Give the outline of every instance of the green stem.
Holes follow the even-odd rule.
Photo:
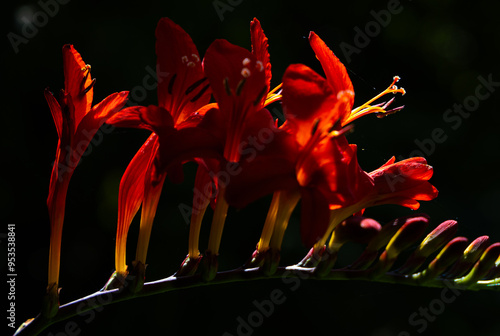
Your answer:
[[[156,281],[145,283],[140,292],[133,293],[125,289],[117,289],[101,291],[60,306],[57,315],[50,319],[39,315],[22,329],[18,330],[14,335],[35,336],[54,323],[62,321],[100,307],[127,300],[164,293],[175,290],[215,284],[220,284],[244,281],[279,278],[298,278],[303,279],[307,278],[319,280],[350,280],[373,281],[395,284],[401,284],[426,287],[451,288],[473,290],[487,289],[500,290],[500,284],[490,281],[479,281],[475,284],[466,288],[458,281],[451,279],[437,279],[425,282],[420,281],[419,278],[395,273],[386,273],[374,280],[369,271],[357,270],[333,270],[320,278],[315,277],[314,273],[315,269],[296,266],[278,267],[277,271],[271,276],[265,275],[261,269],[257,268],[246,269],[240,268],[228,271],[218,272],[213,280],[209,282],[204,282],[199,274],[183,277],[170,277]]]

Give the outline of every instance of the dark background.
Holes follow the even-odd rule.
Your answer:
[[[55,93],[64,85],[61,51],[63,44],[72,43],[92,67],[92,74],[97,80],[94,92],[94,104],[113,92],[141,87],[149,68],[155,69],[154,32],[159,17],[170,17],[190,34],[202,55],[214,38],[224,38],[235,44],[250,48],[249,23],[253,17],[259,18],[269,40],[275,87],[289,63],[304,63],[322,72],[306,39],[310,29],[319,34],[347,66],[356,90],[356,106],[387,87],[394,75],[400,75],[408,94],[397,98],[397,104],[405,104],[405,109],[391,117],[380,119],[370,116],[356,122],[349,140],[359,146],[359,161],[366,171],[374,170],[392,156],[408,157],[422,141],[427,143],[427,159],[436,171],[432,182],[441,191],[438,199],[423,204],[420,211],[430,214],[432,227],[447,219],[458,219],[459,233],[472,239],[487,233],[495,242],[500,240],[499,222],[497,218],[499,179],[498,91],[483,100],[455,130],[443,117],[445,111],[475,95],[479,75],[500,83],[498,9],[494,1],[402,1],[398,12],[362,47],[356,44],[356,27],[364,31],[374,19],[373,11],[387,10],[389,1],[328,2],[324,1],[232,1],[231,9],[218,16],[212,1],[123,1],[93,2],[73,0],[60,7],[16,53],[7,37],[10,32],[21,35],[26,24],[20,17],[29,17],[44,9],[35,1],[19,1],[2,10],[5,24],[1,66],[3,127],[2,156],[2,233],[7,232],[7,223],[15,223],[17,236],[16,325],[38,313],[45,288],[49,238],[49,225],[46,202],[51,169],[58,137],[42,91],[47,86]],[[280,279],[203,287],[173,292],[105,307],[93,317],[74,318],[83,335],[113,334],[132,335],[165,334],[210,335],[237,334],[238,317],[245,319],[256,309],[252,302],[266,300],[274,289],[282,290],[286,299],[264,323],[253,331],[253,335],[298,334],[303,328],[308,334],[398,336],[419,334],[417,327],[409,324],[408,317],[422,308],[427,308],[441,297],[442,290],[359,282],[303,281],[295,292]],[[118,129],[109,134],[83,158],[72,179],[68,194],[61,263],[61,302],[65,303],[98,290],[113,271],[118,187],[120,179],[128,163],[148,134],[137,130]],[[175,271],[187,252],[187,227],[177,205],[191,203],[194,166],[186,165],[186,181],[181,185],[165,184],[149,248],[147,279],[154,280],[169,276]],[[421,332],[425,335],[500,335],[498,316],[500,297],[498,292],[463,292]],[[252,252],[260,234],[269,202],[266,198],[240,211],[230,210],[221,246],[220,269],[239,267]],[[297,262],[307,252],[298,239],[298,208],[286,233],[282,261],[288,265]],[[392,206],[385,206],[365,212],[383,223],[412,211]],[[130,259],[134,253],[139,221],[136,217],[129,234]],[[445,133],[446,140],[432,148],[428,142],[437,127]],[[156,92],[148,91],[146,96],[135,101],[142,104],[156,104]],[[41,335],[55,335],[64,331],[65,322],[53,326]],[[340,48],[342,42],[358,48],[359,52],[346,56]],[[206,248],[209,220],[202,231],[201,248]],[[353,257],[346,254],[339,261],[346,264]],[[6,263],[2,261],[0,268],[4,275]]]

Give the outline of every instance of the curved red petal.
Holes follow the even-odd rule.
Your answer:
[[[209,102],[211,91],[202,69],[202,63],[198,51],[191,38],[183,29],[168,18],[162,18],[158,23],[156,30],[157,77],[158,83],[158,100],[159,106],[164,108],[172,114],[175,124],[183,122],[190,114]]]
[[[117,237],[126,234],[130,225],[142,202],[144,191],[144,183],[148,165],[152,158],[155,156],[158,149],[158,136],[154,133],[152,133],[138,151],[130,162],[122,177],[119,188],[118,209],[118,226]]]
[[[91,108],[93,97],[92,79],[90,73],[90,69],[83,60],[80,54],[74,49],[73,45],[68,44],[63,46],[63,59],[65,83],[65,93],[71,95],[75,110],[74,114],[75,125],[78,125],[81,120]]]
[[[347,73],[346,68],[318,35],[311,31],[309,35],[309,40],[310,44],[322,66],[328,82],[331,86],[335,94],[342,91],[348,91],[352,92],[350,100],[350,106],[352,107],[354,100],[354,91],[352,83]]]
[[[160,134],[165,129],[174,129],[174,123],[170,114],[163,108],[152,105],[147,107],[141,106],[136,106],[128,107],[116,113],[106,121],[109,124],[119,127],[146,129]]]
[[[311,137],[313,132],[324,132],[334,126],[340,119],[347,107],[347,102],[344,95],[337,95],[333,93],[331,88],[327,81],[313,70],[306,66],[301,64],[292,64],[287,69],[283,77],[283,85],[282,94],[283,110],[287,119],[286,128],[297,135],[297,140],[302,147]]]
[[[252,52],[255,56],[257,60],[261,61],[265,70],[266,84],[269,88],[270,86],[272,75],[271,69],[270,56],[268,50],[268,40],[261,26],[260,22],[256,17],[251,22],[250,26],[252,46]]]
[[[44,89],[44,95],[46,99],[53,118],[59,139],[60,139],[62,134],[63,120],[61,108],[57,100],[53,95],[48,89]]]
[[[390,164],[385,164],[380,168],[370,173],[369,176],[373,178],[377,195],[377,204],[385,204],[389,203],[400,204],[415,209],[419,207],[417,200],[431,200],[437,197],[438,191],[432,184],[428,182],[432,175],[433,171],[432,167],[428,165],[425,158],[417,157]]]
[[[79,124],[75,132],[72,144],[74,159],[76,158],[80,159],[88,145],[101,126],[112,116],[116,114],[123,106],[125,104],[128,92],[122,92],[111,94],[98,104],[93,107],[90,112],[86,114]]]
[[[225,40],[215,40],[208,49],[204,61],[204,68],[209,80],[219,107],[227,117],[227,125],[228,131],[225,146],[225,158],[236,163],[239,159],[238,149],[247,117],[260,110],[263,106],[269,88],[266,82],[264,67],[261,61],[257,60],[255,56],[246,49],[233,45]]]
[[[238,173],[231,177],[227,187],[225,197],[229,205],[239,208],[242,208],[262,197],[270,194],[278,190],[282,190],[295,189],[299,187],[295,177],[295,168],[293,162],[281,157],[259,157],[246,164],[241,169]]]

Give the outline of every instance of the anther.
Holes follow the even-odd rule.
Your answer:
[[[231,90],[229,86],[228,79],[227,77],[223,79],[223,84],[225,89],[228,96],[231,96]]]
[[[316,132],[318,128],[320,120],[320,118],[317,118],[314,122],[311,132],[311,136],[313,136]]]
[[[236,95],[239,96],[246,81],[246,78],[243,78],[238,84],[236,88]]]
[[[92,80],[88,87],[83,90],[82,93],[84,95],[90,91],[94,85],[96,80],[95,78],[93,79]]]
[[[247,65],[251,63],[251,60],[249,58],[245,58],[244,60],[243,58],[242,65],[246,67]]]
[[[81,68],[81,71],[86,71],[86,70],[90,71],[91,69],[91,65],[87,64],[86,63],[85,67]]]
[[[262,62],[261,61],[257,61],[256,63],[256,67],[260,73],[261,72],[264,70],[264,66]]]
[[[182,63],[184,64],[188,62],[189,61],[188,56],[182,56],[181,59]]]
[[[266,95],[268,91],[268,87],[266,86],[265,86],[264,87],[259,94],[253,104],[254,104],[254,106],[259,104],[264,96]]]
[[[250,70],[249,69],[245,67],[245,69],[244,67],[241,71],[241,75],[245,78],[248,78],[251,74]]]
[[[172,94],[173,90],[173,87],[176,77],[177,74],[173,74],[173,75],[169,82],[167,90],[169,94]]]
[[[190,93],[199,86],[205,81],[207,80],[207,77],[205,77],[195,82],[190,86],[186,89],[185,93],[186,95]]]
[[[194,102],[200,98],[205,92],[209,87],[209,84],[205,85],[190,101],[190,102]]]
[[[330,133],[337,129],[341,127],[341,120],[339,119],[329,128],[331,129],[328,129],[327,133]]]
[[[200,62],[200,59],[198,55],[196,54],[195,54],[190,55],[194,58],[195,62]]]

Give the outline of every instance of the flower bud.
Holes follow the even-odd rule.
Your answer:
[[[449,220],[442,223],[431,232],[426,237],[406,262],[397,272],[401,274],[410,274],[416,271],[425,261],[428,256],[437,250],[450,240],[457,230],[457,222],[453,220]]]
[[[479,259],[483,253],[487,249],[489,242],[489,236],[482,236],[475,239],[465,250],[461,258],[457,262],[445,275],[448,278],[457,278],[465,275],[473,266]]]

